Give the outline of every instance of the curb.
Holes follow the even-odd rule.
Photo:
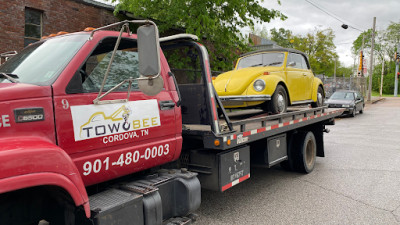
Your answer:
[[[380,101],[382,101],[386,99],[382,97],[379,98],[371,100],[371,104],[374,104]]]

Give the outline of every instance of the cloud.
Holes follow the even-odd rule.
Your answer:
[[[354,60],[351,51],[352,43],[361,33],[358,29],[365,30],[372,28],[373,16],[377,17],[376,26],[377,30],[384,30],[391,22],[400,22],[400,0],[351,0],[353,1],[345,0],[310,0],[318,6],[339,18],[342,22],[336,19],[304,0],[281,0],[281,6],[276,1],[270,0],[260,3],[265,7],[271,9],[279,10],[289,18],[285,21],[277,20],[273,20],[269,23],[260,25],[265,26],[268,30],[272,28],[283,28],[291,30],[294,34],[303,35],[314,30],[317,26],[320,29],[332,28],[336,36],[334,41],[340,62],[347,66],[353,66]],[[344,22],[357,29],[353,29],[350,27],[346,30],[340,27]]]

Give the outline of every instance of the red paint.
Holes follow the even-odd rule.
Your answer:
[[[274,124],[276,125],[272,125],[271,128],[272,129],[274,129],[279,128],[279,124]]]
[[[230,184],[225,185],[220,189],[223,191],[224,191],[232,187],[232,183],[228,183]]]
[[[208,60],[205,60],[205,64],[207,69],[206,73],[207,71],[207,82],[210,83],[211,83],[211,77],[210,68]]]
[[[266,131],[266,128],[265,127],[257,129],[257,133],[260,133]]]
[[[233,185],[232,181],[231,183],[229,183],[225,185],[221,188],[221,191],[224,191],[232,187]],[[244,176],[239,178],[239,183],[240,183],[250,178],[250,174],[248,174]]]
[[[218,118],[217,119],[217,114],[215,104],[215,99],[213,98],[211,98],[212,110],[214,120],[215,122]]]
[[[283,126],[287,126],[290,125],[290,120],[289,122],[285,122],[284,121]]]
[[[182,146],[182,120],[180,107],[164,110],[159,110],[161,125],[143,129],[136,132],[148,131],[148,133],[133,139],[125,139],[113,142],[103,143],[103,137],[99,137],[80,141],[75,141],[72,121],[71,106],[88,105],[93,105],[93,100],[97,97],[98,92],[89,93],[67,94],[66,89],[71,79],[101,40],[107,37],[117,37],[120,32],[110,31],[99,31],[94,34],[93,39],[86,42],[60,74],[51,86],[41,86],[18,83],[0,83],[0,118],[5,115],[7,127],[0,127],[0,193],[30,187],[44,185],[56,185],[66,190],[72,197],[76,205],[83,205],[86,211],[87,216],[91,216],[85,186],[92,185],[170,162],[178,159],[180,155]],[[154,99],[158,101],[178,101],[178,96],[172,77],[168,76],[169,66],[161,51],[161,75],[164,81],[164,89],[155,96],[147,96],[139,91],[131,91],[129,101],[136,101]],[[14,110],[22,108],[42,108],[44,112],[44,120],[24,123],[15,123]],[[139,158],[135,163],[113,166],[111,164],[118,161],[122,154],[125,161],[127,154],[137,153],[144,156],[149,149],[168,146],[168,151],[163,149],[157,157]],[[128,94],[124,92],[113,92],[106,96],[103,100],[125,99]],[[91,173],[84,175],[86,163],[90,163],[93,168]],[[122,37],[136,39],[136,35],[129,36],[125,32]],[[109,162],[108,168],[102,163]],[[98,168],[101,163],[102,169]],[[97,167],[94,169],[95,162]]]
[[[250,178],[250,174],[248,174],[244,176],[240,178],[239,179],[239,183],[244,181]]]
[[[243,133],[243,135],[244,137],[249,136],[251,135],[251,131],[247,131]]]

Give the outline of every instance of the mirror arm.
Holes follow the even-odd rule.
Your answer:
[[[112,88],[100,96],[99,96],[95,99],[93,101],[94,104],[105,104],[112,103],[127,102],[129,99],[131,91],[132,83],[134,80],[138,80],[136,79],[131,78],[124,80],[117,85]],[[128,82],[129,82],[128,93],[127,92],[127,97],[126,99],[114,100],[107,100],[101,101],[102,97],[103,98],[110,93],[117,89],[125,83]]]
[[[110,71],[112,63],[114,59],[115,55],[120,43],[122,35],[123,32],[125,27],[128,26],[128,23],[124,23],[121,29],[116,43],[114,47],[114,49],[111,56],[107,69],[98,95],[96,99],[98,99],[100,96],[104,88],[104,86]]]

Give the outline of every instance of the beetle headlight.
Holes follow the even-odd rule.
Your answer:
[[[260,92],[264,90],[266,85],[264,80],[260,79],[257,79],[253,84],[254,89],[259,92]]]

